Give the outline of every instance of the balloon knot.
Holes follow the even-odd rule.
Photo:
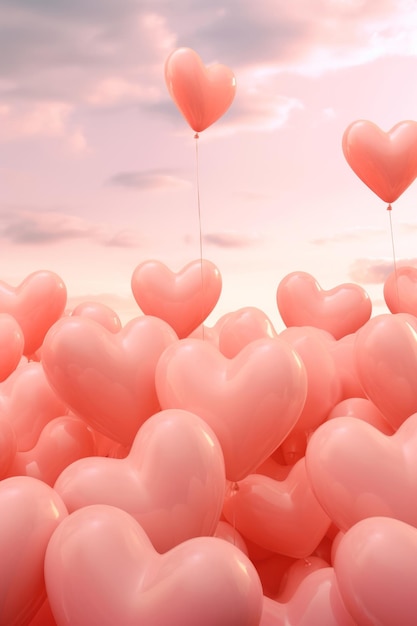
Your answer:
[[[387,207],[387,211],[392,211],[392,207],[390,203]]]
[[[197,133],[195,133],[194,138],[194,139],[198,139],[199,138],[199,134]]]

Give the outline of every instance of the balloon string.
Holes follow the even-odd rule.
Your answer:
[[[397,267],[395,247],[394,240],[392,220],[392,207],[390,203],[387,208],[389,215],[390,230],[393,258],[394,272],[396,289],[397,301],[397,306],[399,311],[400,305],[400,300],[398,282],[398,278]]]
[[[199,161],[199,152],[198,145],[199,135],[197,132],[194,136],[196,141],[195,143],[196,149],[195,153],[196,157],[196,171],[197,193],[198,223],[199,221],[199,240],[200,262],[201,284],[201,316],[203,321],[201,326],[202,330],[202,338],[204,341],[204,288],[203,265],[203,241],[202,228],[201,211],[200,188]]]

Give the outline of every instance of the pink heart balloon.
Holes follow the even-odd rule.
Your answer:
[[[360,397],[358,398],[352,397],[342,401],[333,407],[327,418],[328,420],[340,417],[354,417],[362,420],[373,426],[386,435],[391,435],[395,432],[394,428],[390,425],[376,406],[368,399]]]
[[[56,481],[54,488],[59,493],[70,512],[92,504],[106,504],[116,506],[128,512],[139,522],[158,551],[165,552],[186,539],[202,535],[213,535],[220,518],[225,490],[225,473],[223,456],[220,445],[211,429],[197,416],[181,410],[161,411],[147,420],[139,430],[129,454],[125,459],[95,458],[82,459],[66,468]]]
[[[396,433],[391,436],[385,435],[369,424],[353,417],[341,417],[333,419],[319,427],[311,437],[307,447],[306,460],[308,475],[317,498],[337,526],[344,531],[362,519],[374,516],[394,517],[417,527],[417,503],[414,495],[417,489],[417,413],[406,420]]]
[[[286,326],[313,326],[327,331],[337,339],[357,331],[371,316],[372,306],[369,296],[359,285],[348,283],[340,285],[329,290],[323,290],[313,276],[304,272],[294,272],[287,275],[280,283],[277,290],[277,304],[279,312]]]
[[[343,601],[356,623],[365,626],[373,626],[380,624],[386,626],[414,626],[416,622],[417,604],[416,584],[417,576],[417,529],[401,521],[385,517],[374,517],[360,521],[342,537],[336,551],[334,568]]]
[[[15,433],[9,420],[0,418],[0,480],[7,476],[7,473],[14,460],[17,450],[17,442]]]
[[[168,90],[174,102],[192,129],[198,133],[204,130],[218,120],[228,109],[234,100],[236,89],[236,81],[233,72],[224,65],[216,64],[206,67],[202,62],[198,54],[190,48],[178,48],[171,53],[165,62],[165,79]]]
[[[45,339],[42,354],[42,364],[50,384],[66,404],[96,430],[124,445],[130,445],[142,423],[159,409],[154,380],[156,363],[166,347],[176,340],[175,332],[163,321],[153,317],[145,316],[132,320],[118,333],[114,333],[89,318],[79,316],[63,318],[53,326]]]
[[[100,302],[82,302],[73,309],[71,315],[87,317],[92,319],[104,326],[108,331],[115,333],[121,331],[122,325],[119,316],[111,308]]]
[[[254,307],[246,307],[228,315],[221,327],[219,333],[219,348],[223,355],[229,358],[234,358],[243,348],[254,340],[266,338],[276,338],[277,334],[271,322],[264,312]]]
[[[105,626],[143,624],[147,626],[196,626],[258,626],[262,609],[262,591],[259,579],[252,564],[240,550],[226,541],[213,537],[200,537],[186,541],[161,556],[156,552],[142,528],[129,514],[115,507],[103,505],[93,505],[76,511],[60,524],[49,543],[45,560],[45,577],[48,595],[54,617],[60,626]]]
[[[370,320],[357,334],[355,345],[355,360],[359,380],[367,396],[379,409],[390,424],[396,429],[403,423],[405,419],[417,411],[417,389],[416,385],[417,367],[417,318],[411,315],[403,313],[394,315],[388,314],[378,315]]]
[[[305,459],[300,459],[283,482],[258,474],[252,474],[240,481],[236,490],[229,493],[225,500],[223,511],[228,523],[233,523],[241,534],[257,544],[269,550],[295,558],[305,558],[313,552],[325,535],[332,522],[319,503],[310,486],[305,467]]]
[[[249,344],[233,359],[226,359],[213,345],[197,339],[183,339],[168,347],[159,360],[155,375],[157,393],[162,408],[181,408],[192,412],[203,418],[215,432],[221,444],[225,460],[227,478],[232,481],[238,481],[251,472],[275,450],[296,424],[305,401],[307,384],[305,370],[298,356],[287,343],[278,339],[261,339]]]
[[[64,312],[67,296],[66,288],[61,278],[53,272],[47,271],[38,271],[30,274],[16,289],[0,281],[0,312],[12,315],[18,323],[23,333],[25,341],[24,354],[29,357],[40,348],[46,333],[53,323],[59,319]]]
[[[328,568],[330,563],[317,556],[312,555],[305,558],[295,560],[290,566],[284,576],[282,581],[278,595],[274,599],[281,603],[285,603],[289,602],[307,576],[320,569]]]
[[[382,131],[378,126],[368,120],[359,120],[352,123],[346,130],[343,136],[342,145],[344,155],[348,163],[357,176],[377,195],[384,201],[390,203],[395,201],[411,184],[417,176],[417,121],[403,121],[397,124],[387,132]]]
[[[384,298],[389,310],[393,313],[407,313],[417,317],[417,268],[408,266],[395,268],[397,269],[390,273],[386,279],[384,285]]]
[[[0,580],[0,624],[28,625],[45,600],[44,565],[45,552],[52,533],[68,514],[61,499],[53,489],[37,479],[26,477],[13,477],[0,481],[0,549],[1,557]]]
[[[171,326],[180,338],[184,338],[191,334],[206,318],[214,308],[220,296],[222,285],[220,272],[214,264],[207,260],[198,260],[190,263],[177,273],[172,272],[166,265],[157,261],[147,261],[138,266],[133,273],[131,281],[131,286],[134,297],[141,310],[146,314],[161,318]]]
[[[333,358],[335,363],[339,378],[341,387],[341,399],[358,398],[365,398],[366,395],[360,383],[356,367],[355,354],[355,346],[356,334],[349,334],[336,341],[330,342],[328,344],[329,351]]]
[[[6,313],[0,313],[0,382],[4,381],[17,367],[22,357],[25,342],[23,332],[15,318]]]

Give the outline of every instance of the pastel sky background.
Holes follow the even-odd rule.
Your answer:
[[[140,262],[157,258],[176,271],[200,256],[194,135],[168,95],[164,77],[164,62],[175,47],[192,47],[207,65],[216,61],[231,67],[237,79],[236,97],[227,114],[200,135],[199,149],[203,255],[217,265],[223,277],[223,293],[209,321],[244,306],[260,307],[280,329],[275,297],[279,280],[292,271],[310,272],[325,290],[347,281],[362,285],[372,297],[375,312],[383,312],[383,280],[394,267],[387,206],[358,179],[346,163],[341,148],[342,133],[353,120],[369,119],[386,131],[400,121],[417,118],[417,0],[166,0],[0,0],[0,279],[15,287],[31,272],[45,268],[57,272],[66,283],[70,304],[95,298],[113,307],[124,321],[139,313],[130,289],[131,273]],[[417,265],[417,182],[393,205],[392,218],[397,259]]]

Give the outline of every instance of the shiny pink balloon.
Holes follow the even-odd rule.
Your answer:
[[[346,606],[357,624],[368,626],[379,624],[386,626],[414,626],[416,622],[417,604],[416,584],[417,576],[417,529],[401,521],[386,517],[374,517],[360,521],[342,537],[336,551],[334,567],[341,595]]]
[[[239,481],[264,461],[295,426],[305,401],[307,382],[304,367],[299,357],[287,343],[279,339],[262,339],[252,342],[233,359],[226,359],[213,345],[197,339],[184,339],[169,346],[159,360],[156,370],[156,388],[162,408],[182,408],[197,414],[205,420],[214,431],[221,444],[225,460],[227,478],[232,481]]]
[[[328,344],[329,351],[334,360],[341,387],[341,400],[351,398],[366,398],[366,395],[360,383],[356,367],[355,352],[355,347],[356,333],[347,335],[336,341],[330,342]]]
[[[214,536],[225,540],[239,548],[242,552],[248,556],[248,550],[245,541],[240,533],[236,529],[233,525],[223,520],[220,520],[217,526],[215,531]]]
[[[348,163],[357,176],[378,196],[384,201],[388,203],[394,202],[411,184],[417,176],[417,122],[408,120],[400,122],[387,132],[382,131],[378,126],[368,120],[359,120],[354,122],[345,130],[342,141],[343,153]]]
[[[329,563],[323,559],[317,556],[312,555],[305,558],[296,560],[290,565],[283,578],[278,595],[275,599],[281,603],[287,603],[294,595],[305,578],[317,570],[329,567]]]
[[[39,480],[27,477],[15,477],[5,479],[0,482],[0,551],[1,557],[0,580],[0,624],[28,625],[45,600],[44,559],[47,545],[53,532],[68,514],[61,499],[53,489]]]
[[[141,427],[133,443],[130,453],[125,459],[95,458],[82,459],[68,466],[57,479],[54,488],[59,493],[70,512],[92,504],[106,504],[116,506],[130,513],[146,531],[156,550],[165,552],[181,542],[192,537],[213,534],[220,518],[225,490],[225,473],[223,456],[219,443],[210,428],[197,416],[181,410],[167,410],[152,416]]]
[[[204,130],[218,120],[228,109],[234,100],[236,88],[236,82],[234,74],[228,67],[218,64],[214,64],[207,67],[203,64],[198,54],[192,49],[183,47],[175,50],[168,57],[165,64],[165,79],[168,90],[174,102],[192,129],[198,133]]]
[[[339,417],[354,417],[363,420],[376,428],[386,435],[392,435],[395,431],[393,427],[388,423],[379,409],[368,399],[351,397],[351,398],[346,399],[334,406],[327,419],[333,419]]]
[[[277,334],[270,320],[263,311],[254,307],[245,307],[228,315],[221,327],[219,333],[219,348],[222,354],[229,358],[234,358],[243,348],[254,340],[268,338],[276,338]]]
[[[15,318],[6,313],[0,313],[0,382],[4,381],[16,368],[21,360],[25,343],[23,332]]]
[[[286,326],[313,326],[327,331],[337,339],[354,332],[360,328],[369,320],[372,310],[371,300],[365,290],[358,285],[351,283],[342,284],[329,290],[322,289],[314,277],[304,272],[293,272],[284,277],[279,284],[277,291],[277,304],[279,312]]]
[[[175,331],[179,338],[185,338],[201,325],[214,308],[220,296],[222,287],[222,280],[218,268],[208,260],[203,259],[190,262],[177,273],[173,272],[165,265],[158,261],[147,261],[141,264],[134,270],[131,280],[131,286],[134,297],[141,310],[146,314],[158,317],[168,323]]]
[[[46,337],[42,353],[42,364],[49,382],[56,392],[74,413],[81,417],[96,430],[126,446],[131,444],[140,426],[146,419],[159,410],[159,405],[154,384],[155,368],[160,356],[167,346],[176,341],[176,336],[171,327],[161,320],[150,316],[145,316],[133,319],[118,333],[110,332],[100,324],[86,317],[77,316],[64,318],[55,324]]]
[[[411,415],[417,411],[417,318],[411,315],[403,313],[394,315],[388,314],[378,315],[370,320],[357,334],[355,345],[355,357],[358,376],[361,384],[367,396],[379,409],[392,426],[396,429]]]
[[[0,480],[7,476],[7,473],[13,462],[17,451],[17,443],[16,436],[11,423],[8,419],[4,419],[0,418]]]
[[[66,288],[61,278],[53,272],[47,271],[38,271],[30,274],[16,289],[0,281],[0,313],[8,313],[16,319],[23,333],[25,341],[24,354],[29,357],[40,348],[46,333],[53,323],[59,319],[64,312],[67,296]]]
[[[308,475],[317,498],[337,526],[344,531],[362,519],[374,516],[394,517],[417,527],[417,503],[415,495],[417,488],[417,413],[406,420],[397,432],[391,436],[385,435],[369,424],[353,417],[341,417],[333,419],[319,427],[311,437],[307,446],[306,460]]]
[[[393,313],[407,313],[417,317],[417,267],[406,266],[404,267],[398,267],[392,272],[387,277],[384,284],[384,298],[388,308]]]
[[[326,534],[331,522],[313,492],[308,479],[304,459],[301,459],[292,469],[285,481],[276,481],[266,476],[251,474],[238,483],[238,488],[227,495],[223,510],[225,516],[229,523],[234,523],[241,534],[257,544],[269,550],[295,558],[305,558],[311,554]]]
[[[99,302],[87,302],[89,301],[81,303],[74,308],[71,314],[73,316],[80,316],[87,317],[94,320],[99,323],[111,332],[115,333],[120,331],[122,327],[120,319],[116,312],[106,305]]]
[[[239,549],[224,540],[213,537],[198,537],[184,542],[162,555],[156,553],[143,529],[129,514],[115,507],[103,505],[93,505],[74,512],[58,528],[49,542],[45,560],[45,577],[49,601],[58,626],[106,626],[142,624],[149,626],[196,626],[258,626],[261,615],[263,598],[261,584],[252,563]]]

